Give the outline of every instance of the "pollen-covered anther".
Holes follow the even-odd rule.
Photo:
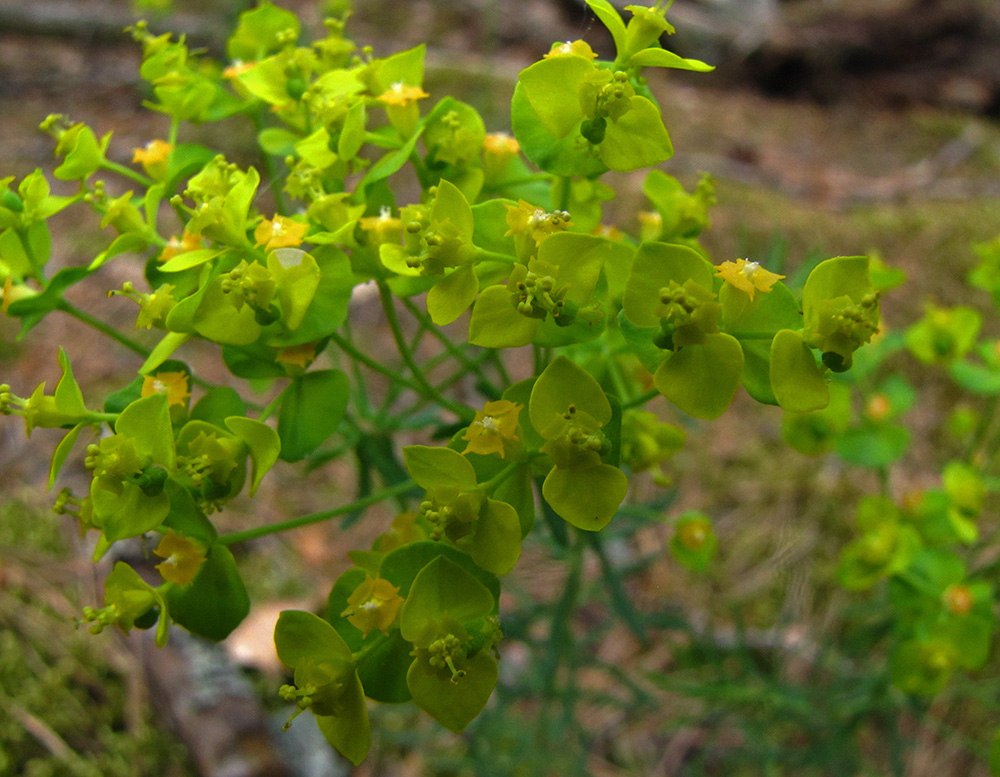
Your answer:
[[[532,227],[542,226],[547,220],[549,215],[543,208],[536,208],[528,218],[528,225]]]
[[[497,432],[500,428],[499,422],[491,416],[484,416],[480,421],[475,422],[486,431],[491,432]]]

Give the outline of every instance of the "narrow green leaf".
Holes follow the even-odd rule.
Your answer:
[[[97,255],[86,268],[89,272],[97,269],[110,259],[125,253],[136,253],[146,250],[150,245],[150,241],[145,235],[134,232],[128,232],[116,237],[108,248]]]
[[[155,371],[165,361],[185,342],[191,337],[191,333],[168,332],[156,345],[139,370],[140,374],[145,375]]]
[[[659,48],[648,48],[638,52],[630,57],[627,64],[630,67],[661,67],[701,72],[710,72],[716,68],[699,60],[685,58],[665,49]]]
[[[61,412],[71,415],[79,415],[87,412],[81,390],[73,374],[69,358],[60,345],[57,358],[62,370],[62,374],[54,393],[54,397],[57,409]]]
[[[615,44],[617,54],[619,57],[626,47],[626,27],[617,9],[607,0],[584,0],[592,11],[601,21],[611,34]]]
[[[52,488],[58,475],[69,456],[81,432],[88,425],[85,423],[79,423],[67,433],[56,447],[53,453],[50,466],[48,484],[48,489]]]
[[[215,259],[225,253],[226,249],[201,248],[189,251],[176,255],[158,267],[159,271],[168,273],[179,272],[199,266]]]

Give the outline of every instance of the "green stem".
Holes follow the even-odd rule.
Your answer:
[[[273,157],[269,154],[265,152],[261,156],[268,182],[275,200],[275,205],[277,213],[284,215],[288,215],[286,204],[283,196],[282,188],[276,185],[277,175]],[[251,113],[251,119],[254,125],[255,132],[259,135],[265,125],[260,111],[255,111]]]
[[[661,394],[657,389],[653,389],[622,404],[623,410],[631,409],[635,407],[640,407]]]
[[[489,358],[487,353],[476,359],[471,361],[469,368],[461,367],[449,377],[435,385],[438,391],[442,391],[448,388],[461,379],[467,376],[470,371],[478,375],[485,385],[484,388],[491,389],[493,393],[487,396],[499,396],[501,392],[493,383],[487,380],[482,376],[480,367]]]
[[[448,389],[468,374],[467,370],[460,368],[453,373],[453,374],[437,383],[435,387],[438,392],[443,392]],[[429,404],[435,400],[429,398],[423,397],[406,412],[411,415],[423,409],[425,405]],[[488,354],[485,354],[476,360],[476,364],[480,364],[488,359]],[[447,357],[446,353],[441,355]],[[428,364],[432,363],[429,360]]]
[[[541,374],[547,364],[543,353],[543,349],[532,342],[533,364],[534,373],[536,376]]]
[[[120,344],[129,350],[145,359],[150,356],[151,350],[122,334],[117,330],[104,322],[77,308],[66,300],[60,300],[57,309],[68,314],[98,331]],[[217,387],[217,385],[196,376],[191,376],[193,384],[205,389],[210,390]],[[255,408],[260,406],[252,402],[244,400],[248,407]]]
[[[57,309],[68,314],[98,331],[122,345],[128,349],[144,358],[149,358],[151,350],[127,337],[108,324],[77,308],[64,299],[59,301]]]
[[[105,159],[101,164],[101,168],[114,172],[146,188],[153,186],[156,182],[152,179],[132,169],[118,163]]]
[[[996,454],[997,441],[993,440],[992,450],[987,453],[986,448],[986,442],[989,436],[989,432],[997,413],[1000,397],[995,396],[989,400],[981,416],[965,453],[964,461],[972,463],[976,457],[977,452],[983,449],[984,457],[984,463],[989,461]]]
[[[558,205],[555,209],[564,211],[568,210],[571,193],[572,178],[568,176],[561,176],[556,179],[559,185],[560,197],[560,201]]]
[[[890,472],[888,466],[882,466],[877,469],[877,475],[882,496],[887,498],[891,498],[890,478]]]
[[[421,387],[416,383],[406,378],[390,368],[385,366],[362,352],[349,341],[336,333],[332,333],[331,340],[335,344],[356,362],[363,364],[370,369],[385,376],[395,383],[399,383],[422,395]]]
[[[262,421],[266,421],[275,411],[281,403],[285,393],[291,384],[288,385],[272,399],[264,408],[259,415],[257,420]]]
[[[483,187],[483,194],[491,194],[508,190],[513,187],[525,185],[542,181],[547,182],[551,181],[552,175],[545,173],[539,173],[518,178],[506,179],[499,183]]]
[[[484,385],[493,386],[482,372],[477,361],[472,360],[463,350],[455,345],[430,319],[428,315],[417,306],[408,298],[403,298],[402,302],[409,312],[420,321],[424,328],[428,332],[442,344],[450,356],[460,363],[464,369],[475,374]]]
[[[506,466],[499,472],[491,478],[478,486],[480,490],[486,493],[491,493],[501,484],[505,481],[521,466],[522,462],[512,462]]]
[[[629,387],[626,383],[622,375],[619,362],[606,346],[602,348],[602,350],[605,362],[608,366],[608,374],[620,401],[624,404],[630,400],[632,393]]]
[[[419,386],[421,395],[434,401],[442,407],[454,413],[465,420],[474,417],[474,412],[470,409],[445,397],[432,386],[423,371],[417,363],[412,352],[407,345],[393,302],[389,287],[380,278],[377,282],[382,306],[399,353],[410,371],[413,378]]]
[[[625,589],[622,576],[616,568],[605,550],[602,536],[596,532],[587,532],[586,538],[590,546],[599,559],[602,575],[607,584],[612,604],[616,613],[639,641],[642,647],[648,647],[648,636],[642,619]]]
[[[512,265],[518,262],[517,257],[507,254],[477,248],[475,258],[475,262],[492,261]]]
[[[371,644],[368,645],[359,650],[352,653],[352,662],[355,667],[359,666],[363,659],[377,648],[384,646],[385,640],[386,638],[383,636],[379,639],[372,640]]]
[[[572,620],[580,592],[584,543],[578,535],[569,549],[568,565],[569,571],[564,584],[563,592],[553,614],[548,649],[540,668],[545,688],[545,699],[551,699],[556,689],[558,670],[563,658],[574,650],[572,630]]]
[[[88,411],[85,418],[81,419],[89,423],[107,423],[113,425],[117,420],[120,414],[116,413],[108,413],[104,412]]]
[[[489,349],[489,357],[496,369],[502,384],[509,387],[513,382],[503,362],[501,350]]]
[[[413,481],[407,480],[384,489],[380,491],[336,508],[317,512],[269,525],[221,535],[217,541],[227,546],[294,529],[322,522],[357,511],[386,500],[406,493],[417,486]]]

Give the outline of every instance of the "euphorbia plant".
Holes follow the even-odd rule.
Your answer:
[[[183,41],[136,26],[152,108],[164,115],[165,132],[120,164],[112,137],[55,116],[42,126],[57,139],[54,177],[76,188],[54,196],[44,172],[0,181],[0,271],[4,279],[3,313],[22,320],[22,335],[55,310],[95,327],[136,354],[135,378],[99,403],[84,398],[65,352],[55,393],[40,386],[25,398],[2,386],[0,410],[24,417],[27,429],[64,429],[52,458],[50,487],[83,437],[92,483],[84,495],[61,491],[57,506],[96,536],[95,560],[116,542],[154,534],[163,583],[152,587],[120,561],[108,579],[105,608],[84,613],[95,629],[157,626],[160,643],[172,622],[211,639],[224,639],[247,614],[249,601],[230,545],[400,499],[402,511],[371,548],[352,552],[353,566],[333,584],[324,616],[286,611],[274,630],[278,657],[295,675],[283,696],[315,714],[329,742],[355,764],[365,758],[371,738],[364,699],[414,703],[451,730],[461,731],[486,705],[498,677],[500,579],[515,566],[539,505],[557,537],[591,537],[612,521],[628,494],[630,474],[657,467],[679,447],[683,434],[643,408],[661,394],[683,413],[708,420],[723,415],[742,385],[755,400],[801,413],[826,406],[830,373],[849,369],[854,353],[878,331],[878,298],[864,257],[832,258],[814,268],[799,300],[778,275],[745,258],[713,262],[697,240],[714,197],[708,178],[691,195],[662,170],[650,170],[643,188],[653,205],[637,235],[604,223],[601,206],[615,194],[601,176],[659,165],[673,154],[669,135],[646,79],[650,68],[710,69],[661,48],[666,7],[629,6],[627,23],[607,0],[586,0],[615,41],[614,59],[601,61],[586,42],[559,43],[522,72],[512,98],[513,135],[489,133],[476,109],[449,96],[425,104],[423,46],[378,59],[345,37],[343,18],[327,19],[323,36],[305,45],[297,16],[267,2],[241,15],[224,66],[189,50]],[[252,496],[278,461],[317,465],[353,451],[360,463],[358,499],[335,509],[221,535],[212,520],[237,494]],[[157,331],[157,341],[117,331],[67,301],[63,293],[110,261],[129,263],[144,276],[108,293],[138,303],[137,329]],[[107,244],[87,264],[52,269],[48,218],[69,206],[92,209],[109,232]],[[256,128],[264,172],[235,165],[215,149],[185,139],[189,124],[250,119]],[[348,302],[362,283],[375,287],[401,367],[358,346],[348,320]],[[678,554],[695,569],[707,564],[716,542],[707,518],[687,515],[679,526]],[[184,359],[188,341],[210,342],[240,389],[205,381]],[[434,379],[400,320],[400,307],[417,323],[418,337],[438,340],[455,375]],[[365,369],[387,376],[393,385],[381,406],[371,405]],[[504,349],[531,348],[533,371],[512,377]],[[447,443],[394,447],[393,432],[416,429]],[[482,395],[469,405],[447,389],[468,373]],[[468,314],[468,337],[455,338],[440,328]],[[267,384],[273,392],[262,406],[247,391]],[[420,193],[403,198],[411,179]]]

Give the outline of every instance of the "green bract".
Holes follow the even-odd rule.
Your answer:
[[[403,450],[407,468],[415,483],[427,491],[419,507],[420,515],[431,526],[430,537],[435,540],[446,539],[468,552],[479,565],[492,573],[505,574],[514,566],[520,553],[521,538],[520,523],[516,512],[509,504],[490,498],[477,486],[475,469],[466,458],[451,449],[411,445]]]
[[[371,734],[363,690],[356,671],[350,649],[329,623],[310,613],[298,611],[283,611],[276,625],[274,637],[278,658],[294,672],[295,686],[288,687],[287,698],[297,701],[300,709],[311,709],[316,716],[319,728],[332,746],[353,763],[358,764],[366,757],[371,744]]]
[[[564,357],[557,357],[542,373],[532,388],[528,408],[531,425],[545,441],[541,449],[554,463],[543,483],[542,495],[555,512],[577,528],[593,531],[601,529],[611,520],[625,496],[628,484],[626,476],[616,467],[604,462],[611,450],[606,428],[613,419],[612,407],[600,386],[594,378]]]
[[[838,257],[821,263],[810,273],[803,290],[803,341],[821,352],[824,364],[835,373],[850,368],[854,352],[878,332],[879,318],[879,298],[870,281],[867,257]]]
[[[441,556],[424,567],[414,580],[400,615],[400,631],[403,638],[413,643],[415,657],[407,673],[407,683],[415,703],[452,731],[461,732],[479,713],[485,705],[496,683],[498,674],[497,662],[491,651],[500,634],[491,615],[496,604],[489,590],[459,566]]]
[[[469,341],[474,344],[493,348],[518,347],[532,343],[543,346],[560,345],[594,339],[603,331],[603,309],[594,295],[604,262],[613,248],[609,240],[595,236],[562,232],[546,237],[538,248],[537,257],[524,264],[515,264],[507,282],[486,287],[479,295],[470,320]]]

